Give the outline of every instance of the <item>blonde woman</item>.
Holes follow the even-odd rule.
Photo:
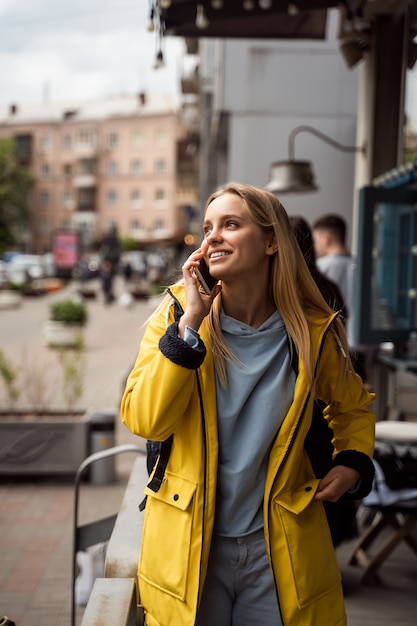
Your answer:
[[[322,501],[336,501],[341,497],[361,498],[371,489],[373,474],[374,415],[367,409],[373,399],[351,367],[343,324],[323,299],[310,274],[294,237],[287,213],[273,194],[242,183],[231,183],[216,192],[207,200],[203,226],[204,240],[200,248],[191,254],[182,268],[183,279],[173,287],[148,324],[135,365],[129,377],[121,406],[122,419],[131,431],[147,439],[162,442],[161,454],[145,491],[147,498],[138,578],[147,626],[252,626],[256,623],[266,626],[340,626],[346,623],[341,580]],[[325,402],[324,414],[333,432],[334,462],[322,480],[316,477],[303,444],[311,424],[314,399]],[[195,272],[204,256],[213,277],[219,281],[209,296],[204,292]]]

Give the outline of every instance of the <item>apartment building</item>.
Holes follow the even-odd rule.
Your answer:
[[[181,120],[180,111],[171,98],[140,93],[136,96],[122,96],[85,102],[49,103],[34,105],[12,105],[7,108],[0,108],[0,137],[15,137],[22,160],[36,176],[36,184],[30,197],[31,215],[31,227],[23,238],[27,250],[38,253],[50,250],[53,233],[59,230],[78,232],[83,247],[89,247],[97,241],[112,227],[116,227],[120,236],[130,236],[139,243],[183,238],[190,228],[190,209],[196,202],[196,184],[187,149],[187,132]]]

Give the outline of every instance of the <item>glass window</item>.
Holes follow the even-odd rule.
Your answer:
[[[50,174],[50,168],[49,164],[45,163],[43,163],[41,167],[41,176],[44,180],[45,179],[49,178]]]
[[[52,147],[52,140],[50,136],[49,135],[45,135],[41,137],[41,150],[44,152],[50,152]]]
[[[108,146],[111,148],[115,148],[118,144],[119,139],[117,133],[116,133],[113,132],[108,135]]]
[[[155,167],[156,173],[159,174],[165,174],[167,170],[167,164],[165,160],[163,159],[158,159],[156,162]]]
[[[142,131],[138,130],[137,130],[132,133],[132,144],[134,147],[138,147],[142,146],[143,142],[143,135]]]
[[[142,175],[143,173],[143,165],[142,161],[138,160],[133,160],[135,161],[132,161],[131,169],[132,173],[133,176],[138,177]]]
[[[40,202],[42,207],[46,207],[49,206],[50,202],[50,194],[48,190],[41,190],[40,195]]]
[[[142,228],[141,221],[137,219],[135,219],[131,221],[131,230],[136,231],[141,230]]]
[[[68,134],[66,134],[63,138],[63,145],[64,149],[71,149],[72,145],[72,136]]]
[[[158,188],[155,193],[155,200],[158,205],[162,205],[165,204],[166,198],[165,190],[161,188]]]
[[[96,142],[96,133],[94,129],[87,127],[78,129],[77,143],[81,147],[91,147],[95,146]]]
[[[131,203],[133,208],[139,208],[142,203],[141,193],[140,190],[136,189],[131,191]]]
[[[114,161],[109,161],[108,164],[108,174],[110,177],[114,177],[117,176],[118,172],[118,167],[116,162]]]
[[[63,171],[64,179],[66,180],[70,180],[72,176],[72,166],[69,164],[65,164],[63,167]]]
[[[115,190],[111,189],[112,190],[109,190],[107,194],[107,198],[108,204],[115,204],[117,201],[117,193]]]
[[[165,145],[167,142],[168,134],[167,136],[167,131],[164,129],[158,129],[156,133],[156,143],[161,146],[161,145]]]
[[[65,191],[63,195],[63,205],[66,210],[71,210],[73,207],[74,202],[73,201],[73,196],[71,191]]]
[[[49,234],[50,230],[49,222],[48,218],[44,217],[42,217],[40,221],[40,231],[42,235],[46,235]]]

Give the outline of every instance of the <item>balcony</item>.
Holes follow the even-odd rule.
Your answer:
[[[76,174],[73,179],[73,183],[74,187],[79,188],[88,188],[95,187],[97,182],[95,174],[87,173],[82,174]]]

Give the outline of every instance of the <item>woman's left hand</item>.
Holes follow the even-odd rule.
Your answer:
[[[321,480],[313,500],[316,501],[327,501],[336,502],[342,495],[356,484],[360,478],[360,474],[357,470],[341,465],[339,465],[332,468]]]

